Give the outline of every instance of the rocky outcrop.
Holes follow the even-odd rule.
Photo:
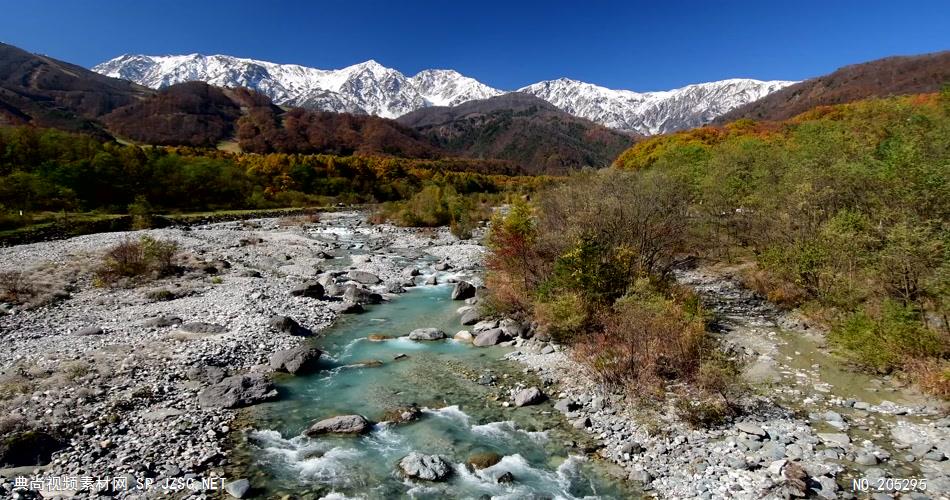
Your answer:
[[[493,329],[487,330],[477,334],[473,342],[474,345],[480,347],[493,346],[510,339],[500,328],[494,328]]]
[[[451,300],[465,300],[475,296],[476,290],[475,286],[465,281],[460,281],[454,285],[451,295]]]

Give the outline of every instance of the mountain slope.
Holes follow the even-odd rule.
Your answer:
[[[372,60],[337,70],[327,70],[220,55],[207,56],[192,54],[181,56],[161,56],[125,55],[95,66],[93,70],[108,76],[127,79],[152,88],[158,88],[189,81],[202,81],[222,87],[248,87],[263,93],[280,105],[305,107],[330,111],[368,114],[392,118],[425,106],[436,105],[453,105],[469,100],[494,96],[502,93],[452,70],[426,70],[410,78],[391,68],[387,68]]]
[[[154,92],[149,89],[125,80],[109,78],[81,67],[44,56],[33,54],[13,46],[0,43],[0,124],[28,124],[101,134],[95,119],[119,107],[133,103]]]
[[[236,131],[236,123],[246,110],[256,108],[275,109],[268,98],[244,88],[224,89],[201,82],[189,82],[168,87],[140,101],[113,111],[101,118],[110,131],[121,137],[143,143],[157,145],[182,145],[212,147],[221,141],[232,137]]]
[[[611,130],[587,120],[575,117],[536,97],[521,93],[509,93],[504,95],[482,100],[470,101],[454,107],[433,107],[421,109],[400,117],[397,121],[421,132],[447,151],[472,158],[493,158],[513,161],[529,173],[561,173],[586,166],[605,167],[622,151],[632,144],[633,136]]]
[[[644,135],[653,135],[700,126],[708,123],[718,116],[746,103],[752,102],[793,83],[788,81],[762,81],[747,79],[735,79],[691,85],[668,91],[640,93],[626,90],[614,90],[574,80],[563,78],[534,84],[518,90],[537,96],[574,115],[586,118],[615,129],[634,131]]]
[[[724,114],[714,121],[719,124],[743,118],[774,121],[787,119],[818,106],[840,104],[873,97],[933,92],[950,82],[950,51],[922,55],[891,57],[841,68],[831,74],[807,80],[785,88],[756,101]]]
[[[93,70],[109,76],[128,79],[155,89],[187,81],[202,81],[222,87],[249,87],[269,96],[276,104],[394,118],[416,110],[432,106],[454,106],[468,101],[492,97],[505,93],[451,70],[424,70],[409,78],[395,69],[387,68],[372,60],[337,70],[326,70],[218,55],[210,56],[192,54],[181,56],[124,55],[96,66]],[[725,112],[758,99],[794,82],[738,79],[692,85],[670,91],[641,93],[625,90],[613,90],[574,80],[560,79],[533,84],[518,90],[544,99],[567,112],[612,128],[644,134],[656,134],[703,125]]]

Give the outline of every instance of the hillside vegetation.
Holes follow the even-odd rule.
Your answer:
[[[375,202],[408,200],[429,185],[450,189],[453,194],[517,192],[542,181],[537,178],[478,173],[495,170],[494,166],[467,160],[418,160],[371,156],[303,155],[277,153],[264,155],[232,153],[211,149],[143,147],[101,141],[89,136],[31,127],[0,127],[0,230],[29,225],[33,214],[46,211],[100,211],[108,213],[190,211],[307,206],[332,202]]]
[[[702,384],[708,374],[730,372],[711,356],[691,320],[701,314],[694,299],[669,281],[669,269],[678,257],[695,254],[717,260],[756,263],[747,281],[772,300],[788,307],[798,306],[830,327],[833,345],[860,366],[882,372],[905,370],[930,391],[950,396],[950,371],[947,367],[950,294],[950,90],[939,94],[872,100],[812,110],[784,123],[761,124],[746,120],[720,128],[703,128],[645,140],[619,156],[612,171],[576,176],[559,188],[541,194],[535,206],[515,207],[507,218],[497,220],[490,239],[493,250],[490,278],[496,307],[531,314],[550,334],[578,344],[584,359],[606,378],[642,391],[650,380],[689,380]]]

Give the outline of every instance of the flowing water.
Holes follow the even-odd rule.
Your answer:
[[[509,349],[501,347],[481,348],[449,339],[431,342],[413,342],[405,336],[415,328],[437,327],[452,335],[460,329],[457,310],[462,303],[450,300],[450,285],[419,286],[385,304],[371,307],[365,314],[345,317],[313,342],[324,352],[322,369],[313,375],[279,378],[282,400],[255,408],[244,448],[247,471],[260,497],[333,498],[629,498],[637,496],[622,480],[616,479],[610,465],[586,457],[582,450],[587,437],[575,430],[548,404],[523,408],[504,408],[501,403],[509,397],[504,387],[526,377],[516,365],[500,359]],[[416,404],[423,411],[420,420],[399,425],[377,424],[364,436],[305,437],[301,433],[314,421],[340,414],[361,414],[373,422],[385,421],[386,412]],[[396,462],[412,451],[442,455],[454,464],[453,475],[445,482],[416,482],[401,477]],[[503,457],[496,465],[475,471],[464,465],[471,455],[488,451]],[[497,479],[507,472],[514,476],[514,482],[500,484]],[[488,374],[499,383],[477,383]]]

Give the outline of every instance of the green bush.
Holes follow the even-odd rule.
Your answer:
[[[935,332],[925,327],[921,320],[920,313],[912,307],[893,301],[886,301],[878,313],[872,314],[867,311],[856,312],[836,325],[830,332],[830,340],[839,347],[845,350],[845,354],[856,363],[880,372],[887,373],[899,368],[910,358],[940,357],[947,354],[947,343]]]

